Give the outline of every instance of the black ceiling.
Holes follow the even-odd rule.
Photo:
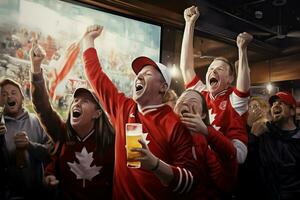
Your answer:
[[[275,56],[295,54],[300,52],[300,1],[296,0],[217,0],[197,0],[197,6],[200,7],[201,17],[196,27],[200,31],[209,35],[213,34],[217,34],[217,37],[222,38],[225,40],[232,39],[233,41],[237,34],[244,31],[252,33],[255,39],[253,46],[258,47],[264,52],[268,53]]]

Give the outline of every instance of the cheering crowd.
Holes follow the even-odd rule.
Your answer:
[[[296,122],[296,100],[291,94],[285,91],[278,92],[267,100],[259,97],[250,97],[250,72],[247,55],[247,47],[253,37],[247,33],[240,33],[235,40],[238,50],[238,66],[236,72],[231,62],[220,55],[213,60],[209,66],[204,81],[199,78],[194,69],[193,44],[195,23],[199,16],[198,8],[193,6],[184,10],[185,26],[181,50],[180,67],[186,89],[179,97],[171,89],[171,75],[167,67],[144,56],[137,57],[132,63],[132,69],[135,75],[132,97],[125,96],[103,71],[94,42],[96,38],[100,37],[105,26],[93,25],[88,27],[83,38],[83,58],[85,73],[92,89],[81,87],[76,89],[73,94],[66,120],[65,121],[51,105],[41,65],[46,56],[37,41],[33,41],[29,56],[31,61],[30,76],[30,96],[36,114],[29,113],[23,106],[24,96],[21,85],[14,80],[4,77],[0,83],[0,105],[3,110],[0,123],[0,199],[8,200],[17,199],[87,199],[201,199],[206,200],[229,199],[242,199],[294,200],[300,198],[300,130]],[[143,138],[139,140],[141,147],[129,149],[141,155],[135,158],[127,158],[125,126],[130,123],[138,123],[142,125]],[[140,168],[131,168],[126,165],[128,161],[141,162]]]

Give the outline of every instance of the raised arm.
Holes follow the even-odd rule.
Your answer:
[[[239,34],[236,41],[237,43],[239,59],[238,61],[238,65],[237,82],[236,87],[238,91],[243,92],[245,93],[249,91],[251,82],[250,77],[250,71],[248,63],[247,52],[247,46],[251,41],[253,39],[252,35],[249,34],[245,32]]]
[[[195,76],[196,74],[194,68],[193,46],[194,29],[196,20],[199,16],[199,12],[197,7],[193,6],[192,7],[185,9],[184,14],[185,22],[185,26],[182,44],[181,53],[180,63],[180,67],[185,85],[191,82]]]
[[[92,26],[88,27],[83,40],[83,56],[85,72],[88,80],[90,84],[93,88],[97,95],[104,109],[109,115],[113,123],[117,117],[118,112],[117,111],[120,106],[124,106],[126,98],[124,94],[118,91],[118,90],[114,84],[104,72],[102,69],[101,64],[96,51],[94,47],[94,41],[101,33],[104,27],[97,25]]]
[[[36,112],[47,133],[55,142],[59,140],[64,140],[66,136],[60,133],[65,133],[64,128],[65,130],[65,124],[57,113],[52,107],[49,100],[49,96],[46,89],[44,78],[42,73],[41,64],[43,60],[45,55],[43,51],[35,41],[30,52],[31,66],[31,93],[33,105]]]

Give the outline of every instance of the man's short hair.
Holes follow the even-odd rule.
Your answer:
[[[222,61],[229,65],[229,75],[233,75],[231,76],[235,77],[235,68],[233,64],[227,59],[223,57],[215,57],[213,61],[218,60]]]

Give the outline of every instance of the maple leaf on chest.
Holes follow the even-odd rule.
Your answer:
[[[72,162],[67,162],[71,170],[76,176],[77,179],[83,179],[83,188],[85,188],[85,180],[87,180],[91,181],[93,177],[94,177],[99,174],[99,172],[102,168],[102,166],[97,167],[96,165],[91,166],[92,163],[94,159],[93,158],[93,152],[88,153],[85,147],[84,146],[81,152],[75,152],[76,158],[78,159],[79,163],[78,163],[75,161],[71,163]]]

